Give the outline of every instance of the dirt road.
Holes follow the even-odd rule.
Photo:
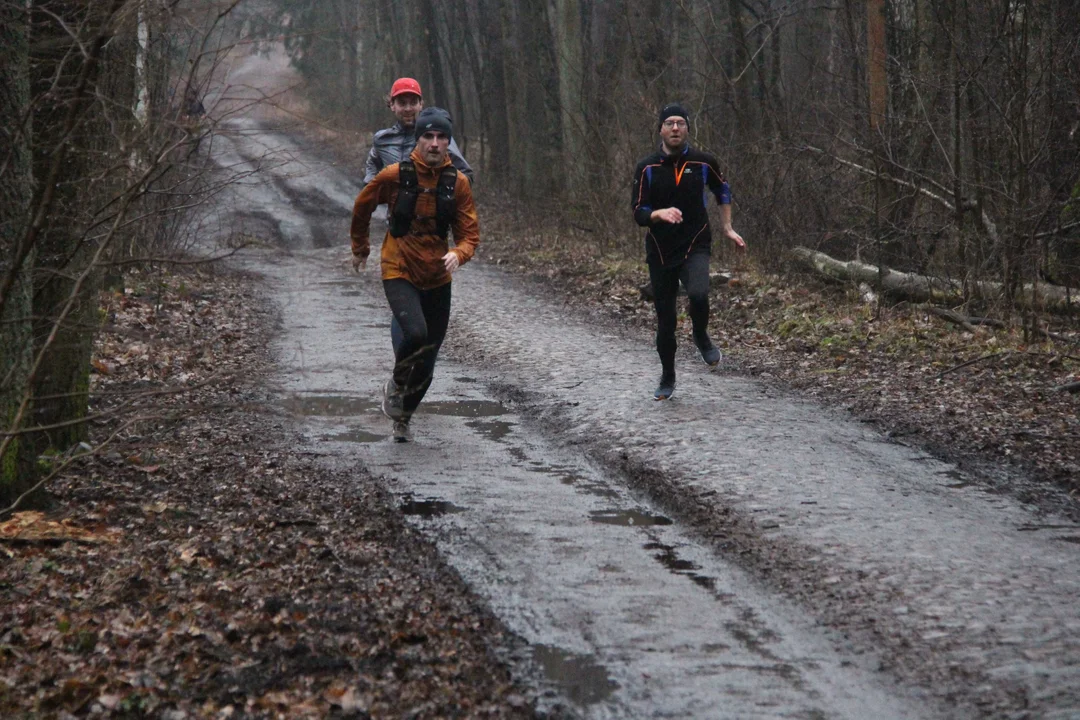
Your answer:
[[[969,484],[956,468],[885,440],[858,423],[730,374],[709,371],[688,352],[681,354],[677,400],[658,404],[649,397],[658,369],[650,337],[561,302],[551,292],[477,262],[455,275],[453,318],[436,377],[408,444],[395,444],[375,403],[392,364],[388,313],[376,265],[357,277],[345,265],[349,208],[360,179],[338,172],[298,139],[237,118],[214,141],[215,158],[222,167],[262,167],[220,200],[212,220],[221,237],[238,228],[270,240],[271,248],[245,252],[241,262],[263,274],[284,318],[277,344],[279,403],[293,415],[311,451],[335,469],[363,466],[386,483],[447,559],[532,652],[508,660],[519,677],[537,681],[544,709],[562,708],[578,717],[790,717],[821,718],[1020,717],[1080,717],[1079,528]]]

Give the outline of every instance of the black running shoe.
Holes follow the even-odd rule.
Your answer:
[[[659,385],[654,392],[654,399],[659,400],[667,400],[673,395],[675,388],[675,377],[673,373],[671,374],[663,374],[660,380]]]
[[[712,368],[719,364],[722,358],[722,353],[710,340],[703,344],[699,344],[698,348],[704,362]]]
[[[381,409],[384,414],[392,420],[400,420],[404,414],[403,407],[403,398],[401,393],[393,378],[387,380],[383,387],[383,393]]]

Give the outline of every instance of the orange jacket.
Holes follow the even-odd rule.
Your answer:
[[[381,255],[382,280],[404,278],[421,289],[436,288],[451,281],[450,273],[446,272],[442,257],[448,252],[454,252],[462,265],[472,258],[479,241],[478,223],[469,180],[464,174],[458,172],[455,188],[455,216],[451,225],[455,247],[450,251],[447,240],[439,236],[436,226],[436,205],[434,193],[419,193],[416,204],[416,215],[408,235],[397,239],[387,232],[383,241]],[[366,259],[370,252],[369,229],[371,215],[379,204],[385,203],[392,213],[398,193],[399,163],[383,168],[361,191],[354,204],[351,226],[352,253]],[[442,166],[431,168],[423,161],[418,151],[414,150],[410,157],[416,168],[419,187],[432,189],[436,187],[440,170],[452,164],[448,158]]]

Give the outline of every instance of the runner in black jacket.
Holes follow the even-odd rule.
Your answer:
[[[688,114],[679,104],[668,104],[659,114],[659,132],[662,140],[661,149],[638,163],[634,177],[632,203],[635,221],[646,229],[646,257],[653,289],[658,323],[656,342],[662,365],[662,377],[653,397],[659,400],[669,399],[674,391],[677,312],[676,301],[679,281],[687,288],[694,339],[704,361],[712,367],[720,362],[721,354],[709,338],[707,330],[709,312],[708,295],[711,236],[706,204],[706,190],[712,191],[722,208],[723,234],[744,250],[745,242],[731,227],[730,189],[714,157],[688,147]]]

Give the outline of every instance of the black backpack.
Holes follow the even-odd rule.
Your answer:
[[[441,171],[436,187],[431,189],[419,187],[415,165],[412,161],[406,160],[399,163],[399,189],[389,224],[389,231],[392,236],[398,238],[403,237],[410,232],[411,226],[416,217],[416,204],[419,193],[436,193],[436,223],[438,233],[442,238],[446,238],[455,214],[456,206],[454,195],[458,171],[452,165]]]

